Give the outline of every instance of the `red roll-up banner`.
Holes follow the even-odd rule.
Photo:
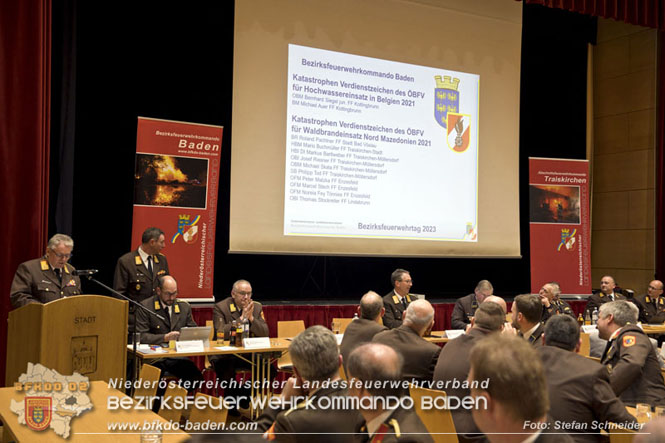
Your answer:
[[[146,228],[154,226],[164,230],[166,247],[161,251],[168,259],[170,272],[178,282],[179,298],[187,300],[214,300],[213,289],[215,232],[222,135],[223,128],[219,126],[138,117],[132,237],[132,245],[135,249],[141,242],[141,235]]]
[[[589,181],[589,165],[587,160],[550,159],[546,158],[529,158],[530,259],[531,263],[531,293],[538,293],[543,284],[554,281],[559,283],[563,294],[572,294],[587,295],[591,293]]]

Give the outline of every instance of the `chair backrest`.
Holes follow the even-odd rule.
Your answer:
[[[342,365],[340,365],[339,370],[339,374],[341,379],[343,380],[347,380],[347,377],[345,373],[344,366]]]
[[[140,387],[135,390],[133,396],[135,398],[139,397],[154,396],[156,395],[161,373],[160,369],[148,364],[143,364],[139,373]]]
[[[338,323],[340,327],[340,332],[342,335],[345,331],[347,327],[353,320],[353,318],[333,318],[332,321]]]
[[[201,409],[194,407],[191,411],[189,419],[190,424],[197,423],[202,424],[206,423],[216,423],[216,429],[220,429],[221,427],[220,423],[225,423],[227,418],[228,412],[226,408],[221,407],[222,398],[218,397],[214,397],[201,393],[197,393],[195,397],[195,405],[198,397],[206,397],[207,399],[205,408]]]
[[[587,333],[581,332],[580,334],[581,344],[579,352],[579,354],[583,356],[588,357],[590,356],[590,335]]]
[[[445,404],[446,392],[429,389],[410,385],[410,393],[415,405],[414,409],[429,432],[435,443],[456,443],[458,440],[451,412],[447,409],[439,409],[435,408],[425,409],[421,408],[423,397],[431,397],[435,402],[434,398],[444,398],[434,404]]]
[[[631,430],[622,428],[615,424],[611,424],[608,429],[609,435],[609,443],[632,443],[633,439],[636,435],[636,431]]]
[[[278,321],[278,326],[277,338],[293,338],[301,332],[305,330],[304,320],[295,320],[293,321]]]
[[[185,404],[184,400],[187,396],[187,390],[174,383],[169,383],[165,391],[164,398],[168,398],[170,408],[165,408],[163,403],[158,413],[164,419],[175,423],[179,423],[182,413],[182,409],[173,407],[175,403],[175,398],[182,398],[183,400],[180,404]]]

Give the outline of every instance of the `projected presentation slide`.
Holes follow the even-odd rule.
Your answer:
[[[478,238],[478,191],[479,75],[389,61],[289,44],[284,223],[284,235],[416,239],[475,242]]]

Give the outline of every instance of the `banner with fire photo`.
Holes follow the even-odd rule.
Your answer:
[[[146,228],[155,226],[163,230],[165,234],[165,246],[162,252],[167,258],[170,273],[176,277],[178,284],[179,298],[187,300],[214,300],[213,289],[215,233],[222,135],[223,127],[139,117],[137,130],[132,239],[132,249],[141,244],[141,235]]]
[[[589,186],[589,165],[587,160],[550,159],[546,158],[529,158],[529,196],[530,232],[531,292],[537,294],[544,283],[559,282],[562,294],[581,295],[591,295],[590,237]]]

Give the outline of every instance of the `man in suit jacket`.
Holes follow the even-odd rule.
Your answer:
[[[636,323],[640,311],[633,303],[623,300],[605,303],[601,306],[597,325],[600,338],[609,340],[600,363],[608,366],[611,372],[610,383],[614,391],[625,404],[632,405],[639,403],[647,403],[653,405],[665,405],[665,385],[655,351],[648,337]]]
[[[658,280],[654,280],[649,283],[647,294],[635,298],[634,303],[639,307],[639,319],[642,323],[651,324],[661,324],[665,322],[665,296],[663,296],[663,282]]]
[[[409,291],[412,286],[412,281],[409,271],[402,269],[396,269],[391,275],[391,282],[393,286],[393,290],[384,296],[383,299],[385,310],[385,314],[383,318],[383,323],[387,328],[392,329],[396,328],[402,325],[402,321],[403,313],[414,298],[409,295]]]
[[[472,412],[474,421],[490,442],[525,441],[538,443],[553,442],[573,442],[571,438],[564,434],[550,434],[557,431],[547,419],[548,405],[548,396],[544,369],[535,349],[524,340],[509,334],[490,334],[475,345],[471,351],[469,381],[471,385],[471,394],[474,401]]]
[[[460,298],[456,302],[451,317],[451,325],[452,329],[466,329],[475,313],[476,310],[486,297],[493,295],[493,285],[487,280],[481,280],[477,285],[473,293]]]
[[[348,406],[348,391],[339,377],[339,369],[341,362],[336,339],[332,332],[323,326],[312,326],[296,336],[289,347],[294,367],[294,376],[288,380],[281,394],[281,407],[268,407],[257,421],[257,431],[264,432],[267,439],[282,442],[352,442],[355,425],[360,419],[358,411]]]
[[[403,376],[404,380],[425,381],[432,380],[433,373],[441,348],[434,344],[428,342],[422,337],[429,334],[434,323],[434,309],[427,300],[415,300],[407,307],[404,323],[396,329],[380,332],[374,336],[373,342],[385,344],[396,350],[404,358]]]
[[[579,325],[575,319],[566,315],[555,315],[546,324],[543,338],[545,346],[537,348],[544,365],[550,400],[550,417],[556,422],[573,425],[570,429],[571,436],[578,442],[600,442],[600,431],[592,424],[612,422],[620,424],[629,429],[635,429],[636,419],[627,412],[624,404],[619,400],[609,384],[609,373],[606,367],[594,361],[577,354],[580,346],[580,338]]]
[[[139,303],[155,295],[159,277],[170,274],[166,257],[160,251],[165,247],[165,234],[160,228],[150,227],[145,230],[142,235],[142,244],[134,251],[126,253],[118,259],[115,270],[113,286],[115,290]],[[130,303],[128,324],[130,333],[135,320],[135,307]]]
[[[230,296],[215,304],[213,311],[213,320],[216,333],[222,332],[225,337],[229,337],[233,321],[240,323],[248,322],[250,337],[269,337],[269,330],[262,311],[262,305],[252,299],[253,291],[250,283],[246,280],[238,280],[233,284]],[[209,358],[214,367],[217,377],[221,381],[230,381],[234,379],[236,370],[242,368],[251,369],[251,364],[245,360],[238,358],[233,355],[213,356]],[[251,393],[248,389],[233,387],[227,387],[224,393],[226,397],[247,397]],[[245,408],[249,405],[249,401],[242,400],[241,407]],[[231,409],[228,413],[236,415],[235,409]]]
[[[398,404],[396,408],[392,409],[382,402],[373,400],[402,397],[407,394],[401,386],[401,370],[403,363],[401,356],[388,346],[376,343],[365,343],[354,350],[349,357],[348,366],[348,377],[350,381],[349,394],[359,400],[359,405],[366,405],[359,410],[363,418],[356,424],[356,442],[380,441],[384,443],[401,442],[406,441],[428,443],[433,441],[427,429],[414,410],[405,408],[402,404]]]
[[[182,327],[196,327],[197,325],[193,319],[190,305],[186,302],[177,300],[178,290],[176,280],[171,276],[161,276],[159,280],[155,295],[145,300],[141,304],[146,309],[137,309],[136,316],[136,331],[141,334],[140,343],[159,344],[178,339]],[[151,359],[150,364],[162,369],[162,377],[166,371],[189,383],[182,386],[190,390],[194,387],[192,383],[202,380],[202,375],[194,363],[187,358],[164,358],[156,361]],[[162,319],[146,311],[158,314],[164,318]]]
[[[359,317],[350,323],[345,330],[340,347],[340,352],[343,358],[343,365],[346,370],[346,363],[351,352],[359,345],[365,342],[371,342],[372,338],[378,333],[388,329],[379,323],[385,312],[383,301],[379,295],[373,291],[369,291],[361,298],[358,310]]]
[[[463,335],[448,342],[443,348],[438,359],[434,372],[433,381],[433,389],[445,391],[448,396],[456,397],[461,399],[470,396],[470,389],[462,385],[457,386],[455,381],[464,382],[468,377],[470,368],[469,357],[471,350],[476,343],[491,333],[501,331],[505,322],[505,313],[499,304],[485,300],[476,311],[471,328]],[[460,407],[451,410],[453,420],[460,441],[479,441],[483,436],[473,420],[470,409]]]
[[[549,318],[557,314],[565,314],[576,318],[571,306],[566,302],[560,299],[561,290],[559,284],[555,282],[543,284],[539,292],[540,300],[543,306],[543,311],[541,320],[544,325]]]
[[[512,325],[518,331],[519,335],[525,338],[534,346],[542,346],[541,337],[544,329],[541,320],[543,310],[542,305],[538,296],[530,294],[516,295],[511,308],[512,314]]]
[[[585,310],[585,316],[588,311],[590,316],[595,308],[600,309],[600,306],[605,303],[617,300],[626,300],[625,296],[619,293],[615,293],[614,290],[616,286],[614,278],[611,276],[603,276],[600,283],[601,289],[600,293],[593,294],[588,297],[588,301]]]
[[[55,234],[48,242],[45,254],[42,258],[30,260],[19,265],[13,280],[10,291],[10,299],[12,306],[16,308],[33,303],[45,303],[65,297],[81,294],[81,286],[79,277],[73,275],[74,267],[67,263],[72,254],[74,243],[71,237],[63,234]]]

